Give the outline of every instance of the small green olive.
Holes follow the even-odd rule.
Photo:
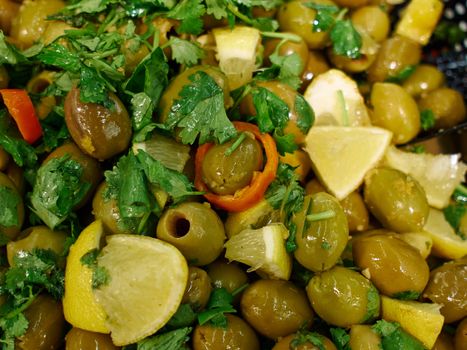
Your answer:
[[[352,350],[378,350],[382,349],[380,336],[371,329],[371,326],[367,325],[352,325],[350,332],[350,336],[349,345]]]
[[[14,184],[8,176],[0,172],[0,191],[2,199],[5,203],[2,209],[6,211],[8,215],[1,214],[4,219],[0,223],[0,231],[10,239],[15,239],[19,233],[23,224],[25,212],[24,211],[24,206],[22,197]]]
[[[356,8],[366,5],[371,1],[369,0],[335,0],[335,3],[339,6],[341,7]]]
[[[225,236],[224,227],[222,222],[214,210],[212,210],[208,204],[204,204],[192,202],[185,202],[177,206],[166,210],[160,219],[157,226],[157,238],[169,242],[179,249],[191,265],[199,266],[206,265],[212,262],[222,253]]]
[[[436,67],[432,65],[426,64],[420,64],[410,76],[403,82],[402,86],[410,95],[414,97],[418,97],[423,94],[430,92],[440,87],[444,82],[445,78],[443,73]]]
[[[234,291],[248,283],[248,277],[245,271],[238,266],[235,262],[229,263],[224,261],[218,260],[206,266],[207,272],[210,278],[212,285],[216,288],[225,288],[230,294]]]
[[[292,346],[291,343],[297,338],[297,334],[292,334],[282,338],[273,346],[272,350],[291,350],[289,349],[298,350],[337,350],[337,349],[331,340],[328,338],[319,334],[314,334],[315,337],[318,337],[321,342],[319,345],[315,345],[310,341],[303,342],[305,343],[300,342],[300,344],[296,346]],[[318,346],[320,345],[324,347]]]
[[[352,325],[362,323],[373,319],[379,315],[380,305],[379,293],[370,281],[357,272],[341,266],[336,266],[331,269],[316,275],[312,278],[306,288],[309,299],[313,308],[320,317],[328,323],[340,327],[348,327]]]
[[[339,69],[351,73],[357,73],[365,71],[369,68],[376,58],[376,54],[361,54],[359,58],[354,59],[341,55],[336,54],[332,48],[329,48],[327,51],[328,57],[332,64]]]
[[[360,28],[367,33],[377,42],[382,42],[387,36],[389,32],[390,28],[390,19],[388,13],[383,10],[380,6],[366,6],[356,9],[351,15],[351,20],[354,26],[356,26]]]
[[[87,331],[79,328],[74,327],[66,334],[66,350],[117,350],[121,348],[116,346],[115,346],[112,341],[110,336],[108,334],[104,334]]]
[[[387,168],[376,168],[368,173],[365,179],[364,194],[364,198],[368,208],[373,215],[382,223],[384,227],[397,232],[414,232],[421,231],[428,217],[429,208],[424,190],[416,180],[409,175],[407,175],[398,170]]]
[[[467,317],[466,317],[458,324],[454,338],[455,348],[455,350],[467,350]]]
[[[204,309],[209,299],[212,290],[210,277],[208,276],[207,272],[197,267],[190,266],[187,286],[181,303],[188,303],[195,310],[200,310]]]
[[[431,110],[435,117],[435,128],[447,128],[452,127],[462,122],[466,119],[466,108],[464,98],[461,93],[453,89],[445,87],[441,87],[432,91],[421,97],[419,101],[419,107],[420,111]]]
[[[366,231],[369,226],[369,214],[362,197],[359,192],[354,191],[341,201],[340,202],[346,216],[349,228],[349,231]]]

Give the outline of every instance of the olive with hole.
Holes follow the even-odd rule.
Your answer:
[[[458,324],[454,337],[454,341],[455,347],[456,350],[467,350],[467,317],[466,317]]]
[[[371,326],[367,325],[352,325],[350,331],[350,338],[349,343],[350,349],[355,350],[382,350],[381,340],[380,336],[372,330]]]
[[[377,290],[370,281],[357,272],[341,266],[336,266],[331,269],[315,275],[310,281],[306,288],[307,294],[314,311],[325,321],[330,324],[340,327],[345,327],[370,321],[379,316],[380,306],[380,298]]]
[[[79,328],[73,327],[67,334],[65,338],[66,342],[66,350],[117,350],[121,348],[116,346],[112,342],[110,335],[87,331]]]
[[[364,181],[364,198],[368,209],[381,223],[384,227],[397,232],[416,232],[422,230],[426,222],[429,212],[429,208],[425,192],[419,183],[412,177],[398,170],[389,168],[382,167],[374,169],[367,174]]]
[[[183,296],[182,303],[187,304],[191,306],[193,310],[198,311],[204,309],[207,304],[212,290],[210,277],[208,276],[207,272],[197,267],[189,266],[188,280],[185,292]]]
[[[299,263],[308,269],[315,272],[323,271],[329,269],[337,263],[347,243],[349,234],[347,220],[344,211],[336,198],[331,195],[324,192],[320,192],[313,195],[306,195],[303,206],[299,212],[295,214],[293,220],[297,227],[295,240],[297,248],[294,252],[295,257]]]
[[[23,200],[15,185],[8,176],[1,172],[0,173],[0,198],[2,198],[2,211],[4,211],[1,216],[0,223],[0,231],[10,239],[14,240],[19,233],[23,224],[25,212]]]
[[[313,332],[312,337],[313,341],[317,344],[315,344],[311,341],[306,339],[302,339],[301,334],[292,334],[282,338],[275,344],[272,350],[288,350],[292,349],[297,350],[337,350],[336,346],[333,343],[330,339],[320,334]]]
[[[277,50],[277,54],[280,56],[289,56],[294,54],[298,56],[302,65],[302,73],[305,67],[307,60],[308,62],[309,50],[307,45],[302,38],[300,41],[296,42],[289,40],[282,43],[280,39],[270,39],[265,42],[264,46],[264,50],[265,64],[271,64],[269,56]],[[279,48],[276,47],[280,44]]]
[[[371,114],[371,120],[374,125],[382,127],[389,130],[393,133],[393,137],[392,141],[396,144],[403,144],[413,139],[421,131],[420,114],[416,101],[400,86],[392,83],[377,83],[373,85],[370,99],[373,109]]]
[[[416,249],[400,239],[394,234],[389,234],[385,233],[381,234],[376,233],[361,236],[352,240],[352,250],[354,262],[373,283],[382,294],[393,297],[408,299],[417,299],[424,289],[428,282],[429,276],[429,267],[425,260]]]
[[[108,100],[109,106],[88,102],[83,102],[81,98],[81,89],[73,87],[66,97],[64,105],[66,125],[73,139],[83,152],[99,160],[105,160],[122,152],[128,148],[132,133],[131,121],[125,106],[119,98],[113,93],[109,91]]]
[[[216,288],[225,288],[230,294],[248,283],[248,277],[246,273],[239,265],[234,262],[228,263],[226,261],[218,260],[206,266],[206,269],[212,284]]]
[[[403,82],[402,86],[411,96],[416,97],[430,92],[438,88],[444,84],[445,79],[444,75],[436,66],[428,64],[421,64],[416,67],[414,72]]]
[[[467,257],[462,259],[448,262],[437,268],[431,271],[430,278],[426,288],[423,293],[423,297],[428,299],[435,303],[442,305],[440,312],[445,318],[445,323],[452,323],[467,317]]]
[[[177,206],[167,209],[161,217],[158,223],[156,233],[158,238],[172,244],[180,250],[187,260],[190,265],[199,266],[206,265],[212,262],[219,257],[223,249],[224,240],[226,239],[223,223],[215,211],[210,208],[209,204],[204,204],[193,202],[185,202]]]
[[[452,127],[466,120],[466,108],[463,95],[459,91],[446,87],[442,87],[432,91],[421,97],[418,103],[420,111],[432,110],[435,120],[435,128],[447,128]]]
[[[237,139],[228,141],[222,144],[216,144],[209,149],[204,157],[201,169],[201,174],[203,181],[210,190],[215,193],[221,195],[233,195],[235,192],[244,188],[250,184],[255,172],[260,171],[263,167],[263,152],[259,143],[253,135],[244,134],[246,135],[239,145],[231,153],[230,151]]]
[[[246,350],[259,350],[260,347],[258,338],[253,329],[244,321],[239,317],[229,314],[226,315],[227,323],[227,327],[225,328],[207,324],[196,326],[192,338],[192,346],[193,350],[223,350],[227,349]]]
[[[302,327],[306,327],[311,326],[313,319],[313,312],[310,306],[305,291],[288,281],[268,280],[261,279],[250,285],[243,293],[241,300],[241,311],[244,318],[256,331],[269,338],[274,339],[285,336],[298,331]]]

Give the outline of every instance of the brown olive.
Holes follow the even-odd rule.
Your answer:
[[[445,318],[445,323],[451,323],[462,319],[467,316],[467,259],[464,258],[459,260],[448,262],[437,268],[431,271],[430,279],[423,294],[424,297],[429,299],[433,302],[442,305],[440,312]]]
[[[65,329],[65,321],[61,303],[55,300],[50,296],[43,294],[37,297],[30,306],[26,309],[24,313],[29,323],[26,333],[18,339],[17,344],[20,350],[57,350],[61,348],[64,339]]]
[[[304,291],[288,281],[270,280],[266,280],[262,279],[257,281],[249,286],[243,293],[241,301],[241,311],[243,316],[246,320],[256,331],[269,338],[274,339],[288,335],[297,331],[304,326],[310,326],[313,320],[313,313]]]
[[[383,42],[375,61],[369,69],[368,72],[368,79],[372,82],[381,82],[391,77],[396,77],[398,73],[410,66],[418,64],[421,58],[421,46],[415,42],[401,36],[394,36]]]
[[[341,55],[336,54],[332,48],[329,48],[327,51],[329,59],[333,65],[339,69],[343,70],[350,73],[357,73],[365,71],[369,68],[374,61],[376,57],[375,53],[367,54],[361,53],[360,57],[354,59]]]
[[[308,60],[309,52],[307,44],[302,39],[298,42],[286,41],[279,47],[278,51],[278,55],[283,56],[288,56],[293,54],[297,54],[301,61],[303,66],[302,73],[305,68],[305,65]],[[281,41],[280,39],[272,39],[265,42],[264,47],[264,54],[266,64],[270,64],[269,57],[275,50],[277,46]]]
[[[437,338],[436,341],[431,349],[432,350],[458,350],[454,348],[454,343],[451,335],[450,335],[444,331],[442,331]]]
[[[14,240],[20,231],[24,221],[24,206],[22,197],[14,184],[8,176],[0,172],[0,196],[5,203],[2,207],[2,210],[5,210],[6,214],[2,213],[2,220],[0,223],[0,231],[10,239]]]
[[[455,350],[467,350],[467,318],[464,318],[457,326],[454,338]]]
[[[352,325],[350,332],[350,336],[349,345],[352,350],[378,350],[382,349],[380,336],[372,330],[371,326],[367,325]]]
[[[222,222],[214,210],[212,210],[208,204],[204,204],[192,202],[186,202],[174,207],[166,210],[160,219],[157,226],[157,238],[169,242],[179,249],[191,265],[199,266],[208,264],[212,262],[222,253],[225,236],[224,227]]]
[[[212,284],[216,288],[224,288],[230,293],[231,293],[248,283],[248,277],[245,271],[240,268],[235,262],[229,263],[219,260],[208,265],[206,268]]]
[[[311,180],[306,184],[305,189],[306,194],[312,195],[320,192],[325,192],[327,191],[325,187],[320,183],[318,179],[315,178]]]
[[[414,97],[418,97],[423,94],[430,92],[440,87],[444,82],[445,78],[443,73],[435,66],[427,64],[421,64],[416,67],[414,72],[403,82],[402,86],[410,95]]]
[[[201,174],[204,182],[209,189],[213,192],[220,195],[232,195],[237,191],[242,189],[249,185],[256,171],[260,171],[263,167],[263,152],[259,143],[254,136],[247,135],[236,149],[229,154],[228,151],[232,146],[235,140],[228,141],[223,144],[217,144],[213,146],[207,151],[202,163]]]
[[[369,214],[362,197],[359,192],[354,191],[341,201],[340,202],[346,216],[349,228],[349,231],[364,231],[368,229],[369,225]]]
[[[316,275],[311,279],[306,288],[308,296],[314,311],[325,321],[330,324],[341,327],[348,327],[352,325],[362,323],[373,319],[379,315],[380,305],[380,300],[379,293],[370,281],[357,272],[341,266],[336,266],[331,269]]]
[[[0,0],[0,30],[1,30],[7,35],[9,34],[12,22],[13,19],[17,16],[19,9],[20,5],[10,0]],[[5,86],[1,88],[5,88],[7,86]]]
[[[421,97],[419,101],[419,107],[420,111],[431,110],[435,117],[435,128],[447,128],[452,127],[465,120],[466,118],[466,107],[462,94],[455,90],[447,87],[443,87],[434,90]]]
[[[297,226],[295,241],[297,245],[294,255],[298,262],[306,268],[315,272],[327,270],[336,264],[345,247],[348,240],[348,224],[343,209],[335,197],[323,192],[312,195],[306,195],[302,210],[295,215],[293,219]],[[331,217],[318,218],[323,213],[329,213]]]
[[[426,222],[428,216],[429,208],[424,190],[418,182],[409,175],[405,174],[398,170],[383,167],[374,169],[368,173],[365,178],[364,195],[365,201],[370,212],[381,222],[384,227],[397,232],[414,232],[421,231]]]
[[[297,350],[337,350],[337,349],[330,339],[317,333],[313,334],[314,339],[318,339],[321,343],[318,345],[314,345],[312,342],[308,341],[303,342],[299,341],[299,345],[295,346],[291,345],[295,339],[300,339],[297,334],[292,334],[282,338],[275,344],[272,350],[288,350],[292,349]]]
[[[0,66],[0,88],[7,88],[9,83],[9,76],[7,71],[5,67],[3,66],[4,65]]]
[[[372,234],[368,235],[364,235],[352,241],[352,247],[354,262],[369,278],[382,294],[395,297],[401,297],[408,293],[416,295],[421,293],[427,284],[429,277],[429,268],[426,262],[417,250],[405,242],[396,237],[394,234]]]
[[[209,299],[212,290],[210,277],[208,275],[205,271],[197,267],[189,266],[189,273],[187,285],[182,301],[182,303],[188,303],[195,310],[199,310],[204,309]]]
[[[320,74],[325,72],[330,69],[330,67],[324,56],[322,52],[317,50],[310,50],[309,52],[308,59],[305,64],[304,70],[301,77],[302,83],[299,90],[302,92],[306,89],[313,79]]]
[[[18,191],[21,195],[25,195],[26,183],[24,176],[24,172],[23,168],[20,167],[13,161],[8,164],[7,170],[6,168],[5,173],[10,179],[16,187]]]
[[[114,93],[110,92],[109,97],[110,109],[99,104],[86,102],[81,101],[80,92],[78,88],[74,87],[67,95],[64,106],[66,124],[73,139],[81,149],[85,153],[99,160],[105,160],[127,149],[131,136],[131,122],[127,111],[123,103]]]
[[[403,88],[398,85],[391,83],[375,83],[371,92],[371,102],[373,109],[371,116],[371,120],[374,125],[380,126],[393,132],[393,142],[396,144],[402,144],[407,142],[414,138],[420,131],[420,115],[419,110],[415,101]]]
[[[112,341],[110,336],[108,334],[104,334],[83,330],[79,328],[73,327],[67,334],[65,338],[66,340],[66,350],[117,350],[121,348],[116,346],[115,346]]]
[[[356,9],[351,15],[351,20],[354,26],[358,27],[370,35],[374,40],[378,42],[382,42],[387,36],[389,32],[390,26],[390,19],[387,12],[386,12],[379,6],[366,6]]]
[[[199,325],[195,328],[192,339],[193,343],[193,350],[223,350],[227,349],[246,350],[259,350],[260,348],[259,341],[253,329],[244,321],[240,318],[236,316],[228,314],[226,315],[227,321],[227,328],[217,327],[209,324]]]

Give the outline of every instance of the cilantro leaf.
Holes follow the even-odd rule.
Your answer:
[[[205,53],[203,49],[197,43],[175,37],[169,40],[169,44],[172,50],[172,57],[177,63],[189,66],[195,65],[198,61],[204,57]]]
[[[266,88],[258,87],[252,91],[253,103],[256,110],[256,120],[259,128],[262,133],[266,133],[271,132],[275,129],[283,130],[289,119],[289,109],[286,103],[275,94]]]
[[[386,80],[388,82],[399,84],[403,82],[409,77],[411,76],[416,69],[417,65],[407,65],[397,72],[396,75],[389,76]]]
[[[459,184],[455,189],[451,197],[452,197],[453,200],[459,204],[467,204],[467,189],[464,184]]]
[[[364,322],[366,322],[374,319],[379,316],[380,310],[380,296],[378,291],[374,285],[370,282],[370,288],[368,289],[367,296],[367,311],[365,316],[364,317]]]
[[[462,239],[465,240],[467,239],[464,235],[460,230],[460,224],[462,219],[464,215],[467,215],[467,205],[464,203],[460,203],[456,202],[456,203],[448,205],[447,207],[443,209],[444,216],[451,226]]]
[[[104,105],[105,107],[110,108],[114,107],[108,96],[107,86],[105,81],[98,73],[96,69],[88,67],[84,65],[81,68],[79,88],[80,86],[80,101],[87,103],[99,103]]]
[[[280,155],[285,155],[285,153],[292,153],[298,149],[298,146],[296,142],[295,143],[295,138],[293,134],[284,134],[283,132],[279,131],[276,130],[273,135],[274,139],[275,140],[277,149]]]
[[[330,328],[330,331],[333,342],[336,346],[338,350],[351,350],[349,342],[350,342],[350,337],[345,330],[346,329],[340,328]]]
[[[310,343],[315,346],[318,350],[326,350],[326,348],[323,342],[324,338],[321,334],[314,332],[312,332],[304,331],[303,330],[296,333],[296,334],[290,343],[290,348],[295,348],[303,344]]]
[[[188,342],[189,338],[189,334],[191,333],[192,329],[191,327],[185,327],[151,337],[142,340],[137,343],[137,350],[176,350],[183,349],[184,344]]]
[[[293,53],[289,55],[283,56],[278,55],[275,51],[270,57],[271,62],[275,65],[279,67],[279,73],[277,79],[284,83],[289,85],[296,91],[301,84],[300,76],[304,65],[300,57],[297,53]]]
[[[201,18],[205,12],[205,8],[202,3],[202,0],[181,0],[176,6],[167,13],[168,18],[176,19],[181,21],[181,23],[177,30],[178,33],[184,33],[198,35],[202,32],[203,28],[203,22]]]
[[[18,206],[21,202],[21,198],[17,192],[13,189],[9,187],[0,185],[0,199],[1,197],[0,206],[0,226],[7,227],[17,226],[20,224],[18,216]]]
[[[226,0],[206,0],[207,14],[209,15],[213,15],[215,19],[219,19],[226,18],[228,14],[226,7]]]
[[[404,292],[399,292],[393,295],[393,299],[394,298],[402,300],[416,300],[420,297],[421,293],[420,292],[412,291],[402,291]]]
[[[181,304],[175,313],[168,322],[166,326],[177,329],[178,328],[187,327],[191,325],[195,322],[197,318],[197,314],[193,310],[190,304],[186,303],[187,304]]]
[[[227,327],[227,320],[224,313],[234,313],[237,311],[232,307],[233,299],[233,295],[228,292],[225,288],[215,288],[211,293],[210,298],[207,305],[205,310],[198,314],[198,321],[200,325],[202,325],[208,322],[217,327],[223,328]]]
[[[421,128],[425,131],[430,129],[434,127],[436,122],[436,118],[432,110],[431,109],[427,109],[420,112],[420,116]]]
[[[296,123],[298,127],[303,134],[307,134],[314,122],[315,118],[313,109],[301,94],[297,94],[295,100],[294,104],[294,108],[298,118],[297,117]]]
[[[330,37],[333,44],[333,49],[334,53],[354,59],[359,58],[360,56],[360,50],[362,46],[362,40],[361,36],[357,31],[350,20],[338,20],[330,31]]]
[[[321,4],[310,2],[305,2],[304,5],[316,11],[316,15],[312,25],[312,31],[317,32],[327,31],[334,25],[336,18],[335,20],[336,15],[339,11],[339,7],[332,5]]]
[[[43,49],[41,53],[36,57],[44,64],[60,68],[74,73],[78,73],[82,67],[81,62],[79,56],[71,52],[63,46],[57,43],[52,43],[52,44]]]
[[[106,9],[108,5],[118,3],[121,1],[119,0],[81,0],[65,7],[62,11],[74,11],[75,14],[85,13],[89,13],[89,14],[101,12]]]
[[[181,129],[179,135],[183,144],[193,144],[199,135],[199,143],[202,144],[211,141],[222,143],[235,136],[237,132],[235,128],[228,118],[224,106],[224,94],[222,88],[219,87],[213,78],[203,71],[199,71],[189,77],[190,83],[184,86],[179,94],[180,98],[174,101],[167,118],[166,122],[161,127],[172,132],[177,127]]]
[[[372,326],[372,330],[379,334],[382,338],[381,344],[383,349],[386,350],[411,349],[412,350],[425,350],[425,349],[420,341],[410,335],[402,329],[398,323],[394,322],[388,322],[384,320],[376,321],[376,324]]]

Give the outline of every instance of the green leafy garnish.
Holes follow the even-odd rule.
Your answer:
[[[346,329],[340,328],[330,328],[330,331],[333,342],[336,346],[338,350],[351,350],[349,342],[350,342],[350,337],[345,330]]]
[[[435,125],[436,119],[434,114],[432,110],[431,109],[427,109],[420,112],[420,116],[421,128],[425,131],[430,129],[434,127]]]
[[[221,328],[227,328],[227,319],[224,314],[227,313],[234,313],[237,311],[232,307],[233,301],[233,295],[224,288],[215,288],[211,293],[210,298],[207,305],[205,310],[198,314],[198,321],[200,325],[210,322],[213,326]]]
[[[178,328],[187,327],[191,325],[196,321],[197,317],[196,313],[193,309],[190,304],[181,304],[176,312],[167,323],[167,326],[174,329]]]
[[[175,37],[170,39],[167,45],[171,47],[172,51],[172,57],[177,63],[182,64],[188,66],[193,66],[201,59],[205,56],[205,52],[197,43]]]
[[[178,33],[184,33],[198,35],[202,32],[203,28],[203,22],[201,18],[206,10],[202,3],[202,0],[183,0],[178,2],[176,6],[167,13],[167,17],[181,21],[181,23],[177,30]]]
[[[365,316],[363,322],[367,322],[374,319],[379,316],[380,310],[380,296],[378,291],[374,285],[370,282],[370,288],[368,289],[367,296],[367,311]]]
[[[0,206],[0,226],[6,227],[19,226],[18,206],[21,202],[21,198],[17,192],[13,189],[9,187],[0,185],[0,199],[1,197]]]
[[[463,203],[456,202],[456,203],[448,205],[447,207],[443,209],[444,216],[445,218],[453,228],[458,236],[460,236],[465,241],[467,238],[460,230],[460,224],[462,219],[467,213],[467,204]]]
[[[382,340],[381,346],[383,350],[398,350],[402,349],[419,350],[425,350],[421,342],[416,339],[403,330],[397,322],[388,322],[384,320],[378,320],[376,324],[372,326],[372,330],[381,336]]]
[[[326,348],[323,342],[324,338],[321,334],[315,332],[311,332],[303,330],[299,330],[296,334],[290,343],[290,347],[294,349],[299,346],[303,344],[310,343],[312,344],[320,350],[326,350]]]
[[[296,123],[299,129],[303,134],[307,134],[314,122],[315,118],[314,112],[310,105],[301,94],[297,94],[295,100],[294,105],[295,111],[298,117]]]
[[[407,65],[397,72],[397,74],[392,76],[390,76],[385,80],[388,82],[399,84],[403,82],[411,76],[416,69],[418,67],[415,65]]]
[[[414,145],[407,147],[407,149],[410,152],[417,154],[421,154],[426,153],[426,150],[424,145]]]
[[[186,327],[178,329],[165,333],[146,338],[144,340],[137,342],[137,350],[176,350],[183,349],[185,344],[189,341],[189,335],[193,329],[190,327]]]
[[[412,291],[402,291],[404,292],[399,292],[393,295],[393,299],[394,298],[402,300],[416,300],[420,297],[421,293],[420,292]]]
[[[100,253],[100,249],[92,249],[82,256],[80,260],[82,264],[88,266],[92,271],[92,289],[98,288],[103,285],[109,284],[111,278],[107,270],[103,266],[98,266],[97,262],[97,258]]]

